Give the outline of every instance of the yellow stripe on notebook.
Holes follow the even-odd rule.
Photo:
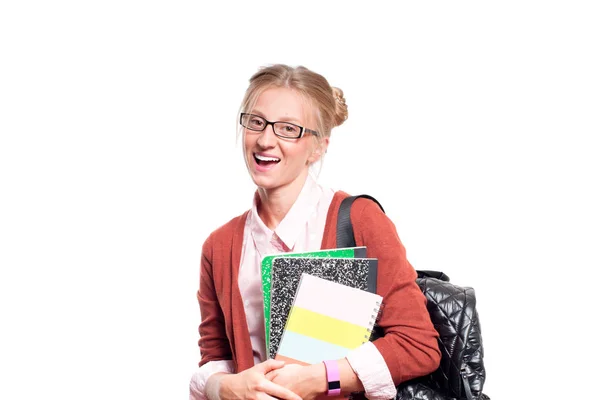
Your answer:
[[[358,347],[368,340],[365,336],[368,335],[367,328],[311,311],[300,307],[294,306],[290,312],[286,329],[296,333],[338,345],[346,348],[353,349]]]

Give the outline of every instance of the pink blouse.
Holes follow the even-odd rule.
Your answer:
[[[320,250],[328,210],[335,192],[331,189],[326,189],[317,184],[313,178],[309,175],[298,198],[284,218],[273,232],[263,222],[257,212],[257,194],[255,195],[251,210],[247,218],[245,226],[239,275],[239,287],[244,304],[255,363],[259,363],[266,360],[263,302],[260,267],[263,256],[289,252],[299,252]],[[383,358],[375,346],[368,342],[351,352],[346,358],[365,388],[366,397],[375,400],[383,400],[395,397],[396,391],[391,375]],[[193,374],[190,383],[190,400],[206,400],[204,388],[209,377],[218,372],[234,373],[234,368],[231,360],[207,362]]]

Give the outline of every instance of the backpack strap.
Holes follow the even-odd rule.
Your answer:
[[[336,247],[339,248],[355,247],[356,245],[353,229],[350,217],[350,212],[353,202],[358,198],[367,198],[375,202],[381,209],[385,213],[384,209],[378,201],[374,197],[364,194],[363,195],[351,196],[344,199],[340,205],[337,219],[336,242]]]
[[[446,273],[440,271],[424,270],[417,270],[418,278],[434,278],[442,281],[449,282],[450,280],[449,276],[445,274]]]
[[[470,384],[466,375],[462,372],[461,373],[462,381],[465,392],[467,399],[468,400],[475,400],[473,396],[472,392],[470,388]]]
[[[379,202],[374,197],[364,194],[362,195],[352,196],[346,197],[341,203],[338,211],[336,235],[336,247],[339,248],[355,247],[356,245],[353,228],[351,221],[350,214],[351,207],[354,201],[358,198],[366,198],[375,202],[385,214],[385,211]],[[417,270],[418,278],[434,278],[447,282],[451,279],[446,274],[440,271]]]

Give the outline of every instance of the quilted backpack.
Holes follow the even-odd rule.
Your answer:
[[[402,383],[397,388],[396,400],[487,400],[490,398],[482,392],[486,374],[483,361],[483,349],[481,331],[476,305],[475,291],[470,287],[460,287],[449,282],[449,277],[441,271],[417,271],[417,282],[427,300],[427,308],[433,324],[439,335],[438,343],[442,356],[438,369],[429,375]],[[384,210],[377,200],[367,195],[346,197],[341,203],[337,221],[337,248],[356,246],[350,215],[350,208],[356,198],[363,197],[374,201]],[[376,337],[383,332],[375,332]]]

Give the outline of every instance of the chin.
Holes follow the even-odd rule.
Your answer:
[[[254,181],[254,182],[258,188],[265,190],[270,190],[275,189],[281,186],[270,182],[258,181]]]
[[[279,185],[271,179],[269,179],[263,176],[258,176],[258,177],[252,174],[250,174],[253,182],[257,187],[264,189],[272,189],[278,187]]]

